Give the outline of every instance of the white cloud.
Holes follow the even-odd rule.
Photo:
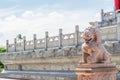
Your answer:
[[[28,18],[35,17],[37,15],[35,14],[31,11],[25,11],[22,15],[23,18]]]
[[[2,37],[0,37],[1,41],[0,39],[0,45],[5,45],[6,38],[7,39],[11,40],[10,41],[10,43],[14,41],[13,40],[16,36],[16,35],[20,33],[27,36],[27,39],[32,39],[32,35],[35,33],[37,34],[38,38],[44,37],[44,32],[46,31],[50,32],[50,35],[58,35],[58,30],[59,28],[63,28],[63,32],[66,33],[70,33],[74,32],[74,26],[76,25],[80,25],[80,30],[82,30],[87,26],[89,26],[88,22],[98,20],[99,18],[99,16],[95,17],[96,12],[95,12],[91,10],[83,10],[77,11],[79,10],[73,11],[50,11],[46,12],[44,11],[40,11],[36,9],[37,10],[27,10],[23,12],[20,13],[18,17],[14,12],[14,15],[11,11],[10,14],[8,11],[10,10],[4,12],[8,12],[9,15],[5,16],[4,19],[1,20],[0,25],[1,27],[0,32],[4,34],[4,36]]]
[[[16,16],[15,15],[11,15],[7,17],[4,19],[7,21],[12,21],[16,20]]]
[[[0,9],[0,17],[5,17],[15,13],[18,13],[22,10],[19,9],[18,11],[17,6],[13,7]]]
[[[114,1],[112,0],[104,0],[107,1]]]
[[[1,31],[0,34],[0,38],[4,36],[4,35]]]

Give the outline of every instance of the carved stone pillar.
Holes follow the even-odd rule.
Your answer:
[[[103,26],[103,24],[104,18],[103,20],[104,16],[104,11],[105,10],[101,9],[101,23],[102,21],[101,26]]]
[[[26,41],[26,37],[24,35],[23,40],[23,51],[25,51]]]
[[[33,41],[34,45],[33,43],[33,49],[36,49],[36,34],[34,34],[33,37]]]
[[[9,52],[9,40],[6,40],[6,52]]]
[[[77,75],[77,80],[116,80],[116,74],[118,71],[115,64],[111,64],[113,63],[109,64],[100,63],[98,64],[82,64],[78,65],[78,69],[77,67],[75,71]]]
[[[16,38],[14,38],[14,50],[16,53],[16,42],[17,44]]]
[[[75,27],[75,46],[77,47],[78,46],[78,42],[79,30],[79,26],[77,24]]]
[[[63,48],[62,47],[62,29],[59,29],[59,49]]]
[[[48,46],[48,32],[45,32],[45,50],[47,50]]]

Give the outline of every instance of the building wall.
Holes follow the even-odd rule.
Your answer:
[[[115,26],[111,26],[100,28],[101,36],[102,36],[102,40],[107,41],[114,41],[118,40],[117,31],[117,25],[113,25]]]

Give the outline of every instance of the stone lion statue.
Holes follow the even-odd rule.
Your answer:
[[[100,33],[98,29],[94,27],[89,27],[85,29],[81,36],[83,38],[84,42],[82,45],[82,53],[83,63],[92,63],[90,64],[95,63],[110,63],[111,61],[111,55],[105,48],[102,44],[101,41],[102,41],[101,38]]]

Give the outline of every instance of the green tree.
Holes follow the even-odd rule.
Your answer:
[[[21,34],[18,34],[16,37],[17,41],[19,41],[20,43],[21,46],[21,42],[23,39],[23,38]]]
[[[19,34],[16,36],[17,40],[21,42],[21,41],[23,38],[21,34]]]
[[[0,53],[5,53],[6,51],[6,49],[4,47],[0,47]]]
[[[4,68],[4,66],[2,62],[0,62],[0,70]]]
[[[6,51],[7,50],[3,47],[0,47],[0,53],[5,53]],[[4,68],[4,64],[3,66],[2,62],[0,62],[0,70]]]

